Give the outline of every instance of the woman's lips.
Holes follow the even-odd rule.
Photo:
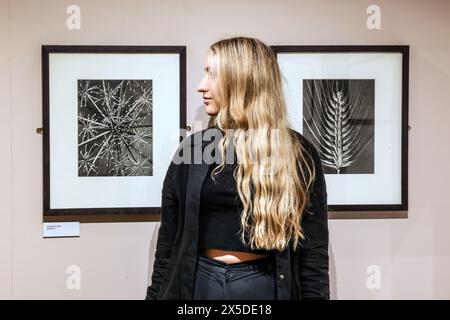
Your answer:
[[[209,104],[209,103],[211,99],[207,98],[203,98],[204,105],[205,104]]]

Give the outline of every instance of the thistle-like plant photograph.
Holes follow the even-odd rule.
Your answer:
[[[303,79],[303,134],[318,148],[325,174],[374,174],[374,119],[375,79]]]
[[[153,171],[152,144],[152,111],[153,103],[152,80],[82,80],[78,79],[78,176],[151,176]]]

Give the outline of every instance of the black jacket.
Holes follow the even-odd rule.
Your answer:
[[[162,190],[161,217],[161,224],[159,229],[151,283],[147,290],[146,299],[164,299],[187,300],[192,299],[193,287],[197,260],[198,219],[201,187],[209,168],[210,159],[202,158],[203,150],[207,147],[209,151],[215,144],[207,138],[201,139],[205,134],[221,132],[215,127],[193,133],[182,141],[170,164],[165,177]],[[313,214],[305,213],[302,219],[302,225],[306,238],[302,243],[301,248],[295,251],[290,247],[282,251],[276,251],[276,281],[277,299],[281,300],[314,298],[323,299],[329,299],[329,274],[327,204],[327,191],[322,167],[318,153],[314,146],[299,133],[292,130],[312,154],[317,174],[312,190],[308,210]],[[185,159],[189,159],[195,163],[178,163],[181,155]]]

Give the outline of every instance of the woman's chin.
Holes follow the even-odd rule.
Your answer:
[[[213,106],[206,105],[205,107],[206,113],[210,116],[214,116],[218,113],[217,112],[216,108],[212,107]]]

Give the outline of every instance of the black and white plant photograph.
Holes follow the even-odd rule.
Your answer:
[[[315,145],[320,154],[325,173],[330,174],[374,174],[374,119],[375,79],[303,79],[303,135]]]
[[[153,176],[152,137],[152,121],[153,93],[152,80],[106,80],[78,79],[78,176]]]

